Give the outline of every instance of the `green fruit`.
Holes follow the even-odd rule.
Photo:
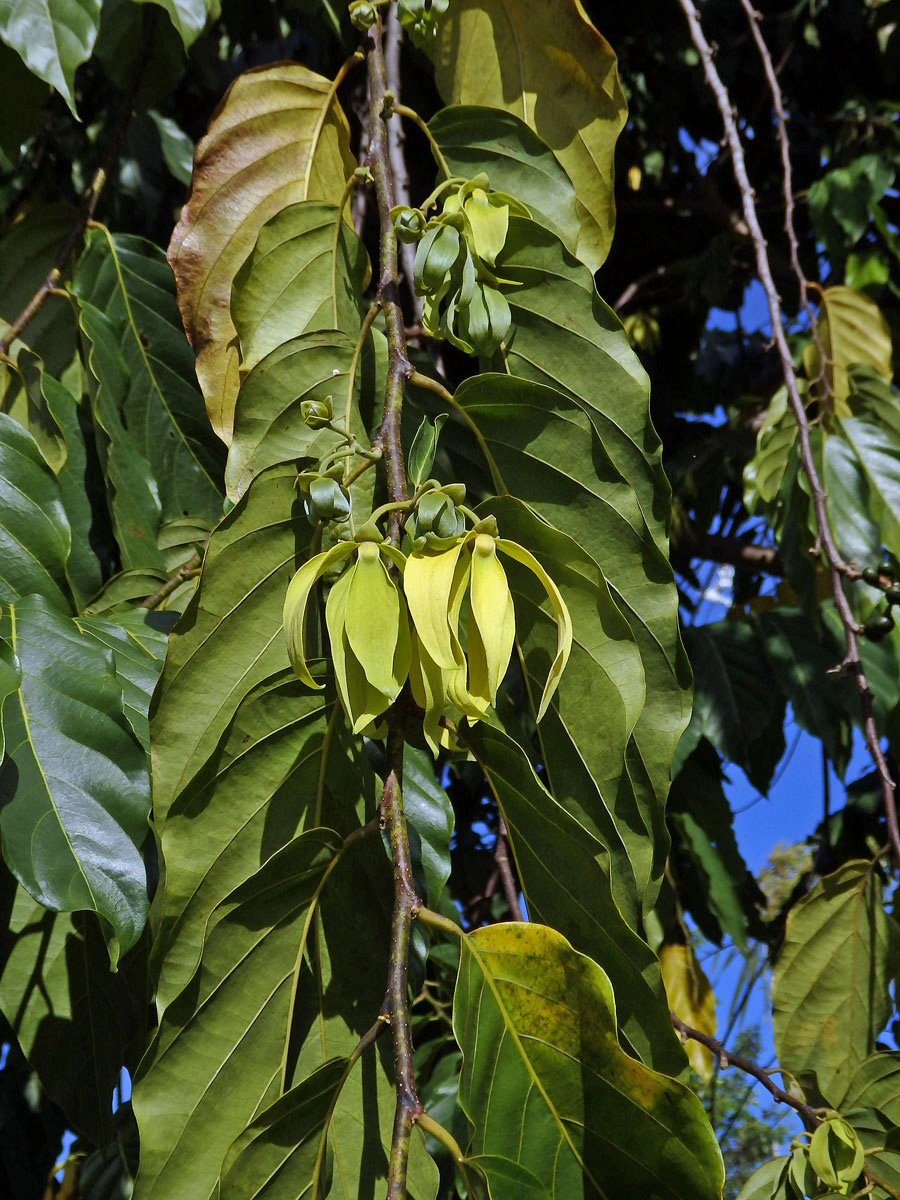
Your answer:
[[[863,625],[863,634],[869,641],[881,642],[894,627],[894,621],[890,613],[886,612],[880,615],[870,617]]]
[[[890,605],[900,605],[900,585],[896,584],[892,584],[885,589],[885,596]]]
[[[880,580],[878,570],[872,567],[866,567],[862,572],[862,577],[863,581],[871,586],[878,587],[880,586]]]

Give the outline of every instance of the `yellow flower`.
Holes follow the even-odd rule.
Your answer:
[[[406,559],[390,544],[366,540],[358,543],[343,542],[309,560],[295,574],[286,593],[283,618],[291,661],[299,678],[309,687],[322,687],[314,681],[307,667],[303,630],[307,605],[314,584],[329,570],[351,556],[353,560],[331,589],[325,607],[338,695],[356,733],[362,731],[396,699],[410,671],[410,634],[407,608],[401,589],[388,572],[389,562],[403,572]]]
[[[480,527],[470,531],[449,548],[419,547],[408,557],[404,574],[404,589],[415,629],[413,664],[410,677],[414,698],[426,710],[425,732],[434,750],[439,718],[447,700],[474,722],[495,704],[498,688],[507,670],[515,639],[515,611],[509,586],[498,551],[529,569],[544,587],[558,625],[558,647],[539,705],[538,720],[543,717],[567,662],[572,644],[571,617],[558,589],[536,558],[518,543],[493,536]],[[465,652],[459,639],[462,605],[468,600]]]

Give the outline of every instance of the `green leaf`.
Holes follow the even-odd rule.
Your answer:
[[[765,658],[756,628],[748,622],[727,620],[687,628],[683,631],[694,674],[694,711],[685,737],[687,745],[696,744],[700,737],[706,737],[724,757],[742,767],[755,787],[765,792],[784,749],[783,726],[785,707],[784,697],[772,686],[771,670]]]
[[[882,422],[861,415],[840,420],[840,430],[852,450],[867,487],[868,512],[877,524],[880,541],[893,555],[900,557],[900,463],[900,430],[894,429]],[[878,561],[878,542],[869,545],[868,559],[856,558],[862,567]]]
[[[155,906],[157,937],[153,955],[158,964],[157,1005],[162,1012],[190,980],[200,959],[210,912],[296,834],[326,820],[342,834],[351,832],[342,813],[356,809],[359,822],[375,789],[370,767],[356,744],[344,731],[334,694],[308,690],[286,671],[254,689],[241,706],[222,739],[208,771],[201,772],[178,795],[167,816],[160,840],[166,864],[166,890]]]
[[[139,849],[148,831],[149,789],[145,754],[122,714],[122,696],[110,654],[81,633],[69,618],[53,610],[42,597],[32,596],[5,608],[0,630],[22,667],[21,689],[5,699],[2,715],[8,753],[0,772],[0,826],[5,860],[24,887],[45,906],[60,911],[93,910],[107,921],[114,936],[109,949],[112,961],[137,942],[147,911],[146,873]]]
[[[117,681],[122,690],[123,712],[131,728],[145,750],[149,753],[149,730],[148,715],[151,697],[163,665],[167,643],[167,634],[151,624],[152,614],[138,610],[118,615],[114,621],[88,616],[77,617],[75,623],[78,629],[110,652]]]
[[[135,111],[140,112],[159,102],[173,90],[186,71],[188,62],[182,38],[168,14],[162,19],[157,12],[152,28],[148,30],[145,23],[154,13],[143,6],[148,0],[103,0],[102,23],[94,54],[107,76],[123,90],[134,88],[136,74],[140,72],[134,103]],[[165,4],[171,4],[172,0],[161,0]],[[188,162],[188,181],[190,176],[190,162]]]
[[[616,905],[617,895],[611,890],[607,858],[602,846],[546,791],[518,744],[501,731],[479,723],[464,738],[481,766],[504,817],[531,919],[545,923],[562,933],[577,949],[593,958],[609,976],[619,998],[619,1025],[624,1038],[642,1060],[672,1075],[684,1069],[684,1056],[668,1017],[658,960],[644,941],[626,925]]]
[[[456,0],[439,22],[437,37],[426,48],[435,65],[435,81],[446,104],[486,106],[511,112],[527,123],[552,150],[576,191],[580,229],[577,248],[579,257],[595,272],[607,256],[614,228],[613,161],[615,142],[625,122],[626,106],[617,75],[615,56],[607,42],[590,23],[580,3],[559,2],[535,7],[524,0]]]
[[[262,680],[290,667],[281,619],[285,594],[296,567],[308,556],[311,527],[302,515],[295,487],[296,467],[275,467],[262,474],[211,535],[197,591],[170,636],[169,650],[151,714],[155,822],[160,830],[174,798],[210,758],[244,697]]]
[[[313,1193],[313,1177],[334,1095],[340,1089],[348,1059],[337,1058],[326,1063],[257,1117],[232,1145],[225,1160],[221,1190],[222,1200],[242,1200],[251,1195],[262,1200],[304,1200]]]
[[[408,474],[411,482],[418,487],[430,477],[441,429],[448,418],[449,414],[443,413],[437,415],[433,423],[424,417],[414,438],[408,456]]]
[[[804,1088],[814,1087],[832,1108],[841,1106],[858,1065],[871,1054],[876,1039],[891,1014],[888,986],[897,934],[882,906],[881,883],[870,862],[851,861],[823,880],[789,912],[784,943],[775,964],[772,988],[774,1039],[780,1065],[797,1077]]]
[[[343,844],[335,831],[318,828],[303,833],[278,852],[213,912],[199,970],[177,1000],[168,1007],[135,1084],[134,1106],[141,1132],[142,1160],[135,1192],[136,1200],[171,1196],[172,1186],[193,1196],[213,1192],[230,1147],[257,1118],[275,1121],[276,1134],[283,1106],[264,1112],[332,1058],[349,1055],[380,1012],[389,923],[390,868],[377,837]],[[332,1195],[357,1200],[363,1180],[385,1179],[395,1097],[381,1056],[369,1050],[343,1087],[331,1122],[329,1138],[335,1165]],[[437,1179],[430,1158],[417,1151],[410,1162],[410,1194],[420,1200],[434,1200]],[[290,1176],[296,1196],[310,1181]],[[250,1137],[269,1140],[265,1130],[255,1125]]]
[[[737,1196],[737,1200],[771,1200],[777,1193],[778,1185],[790,1160],[788,1156],[780,1156],[766,1162],[756,1169],[746,1182]]]
[[[41,0],[35,3],[20,3],[16,0],[0,0],[0,38],[19,54],[31,72],[55,88],[65,100],[73,114],[77,117],[74,93],[74,77],[76,68],[90,57],[99,28],[101,0]]]
[[[464,1056],[459,1098],[476,1129],[470,1151],[489,1173],[490,1166],[476,1156],[496,1154],[529,1169],[555,1198],[620,1195],[635,1189],[651,1197],[720,1197],[723,1175],[720,1151],[698,1099],[688,1088],[633,1061],[620,1049],[616,1036],[616,1003],[606,974],[552,929],[530,924],[502,924],[478,930],[464,939],[454,1006],[454,1028]],[[512,1200],[518,1193],[490,1175],[493,1200]]]
[[[137,946],[113,975],[99,926],[91,914],[52,913],[41,905],[19,886],[0,943],[0,1008],[44,1089],[64,1111],[69,1125],[101,1146],[111,1140],[113,1089],[119,1086],[122,1067],[133,1071],[144,1048],[147,1026],[146,950]]]
[[[7,602],[29,592],[40,593],[62,611],[69,610],[70,604],[65,569],[71,546],[71,534],[58,483],[32,436],[10,416],[0,412],[0,586],[0,601]]]
[[[491,459],[495,489],[517,496],[544,521],[567,535],[565,556],[590,556],[577,570],[589,580],[583,602],[603,603],[603,581],[638,645],[644,680],[622,624],[606,609],[589,634],[582,634],[576,619],[575,635],[609,655],[623,649],[630,669],[615,671],[609,681],[626,696],[625,723],[610,724],[610,740],[596,738],[596,725],[583,701],[583,691],[566,670],[555,704],[567,723],[564,740],[555,739],[550,713],[541,727],[543,757],[557,798],[569,805],[568,791],[579,793],[579,806],[599,830],[604,809],[633,813],[616,827],[631,856],[639,897],[652,906],[665,858],[665,833],[648,840],[646,830],[661,828],[673,754],[686,722],[688,710],[688,669],[676,626],[677,599],[668,562],[650,534],[634,494],[603,453],[605,446],[584,409],[560,392],[525,380],[485,373],[460,385],[456,398],[479,430]],[[513,531],[504,524],[521,505],[509,504],[498,516],[502,536]],[[573,744],[590,777],[573,773]],[[625,746],[618,739],[619,730],[632,736]],[[607,637],[617,638],[617,647],[605,649]],[[555,579],[556,566],[548,560],[545,565]],[[592,675],[592,687],[600,685],[600,676]],[[601,374],[593,386],[602,390]],[[540,556],[542,547],[530,546]]]
[[[860,1062],[851,1079],[841,1107],[848,1112],[857,1109],[877,1109],[892,1125],[900,1127],[900,1052],[877,1052]]]
[[[299,408],[302,401],[332,399],[336,417],[342,419],[350,390],[351,429],[368,448],[368,439],[359,419],[356,397],[359,380],[350,374],[355,364],[355,341],[338,329],[305,333],[279,346],[259,362],[243,382],[235,407],[233,439],[229,448],[226,481],[230,498],[237,501],[252,481],[266,467],[303,458],[317,459],[341,444],[341,436],[326,428],[314,431],[302,421]]]
[[[866,1153],[865,1165],[873,1180],[889,1196],[893,1197],[900,1193],[900,1133],[896,1124],[877,1110],[867,1109],[847,1113],[847,1119],[862,1141]],[[876,1189],[875,1195],[882,1194]]]
[[[349,151],[349,126],[336,98],[334,83],[293,62],[249,71],[234,81],[215,114],[205,137],[197,145],[191,192],[169,246],[168,257],[177,282],[179,304],[188,337],[197,357],[197,372],[213,428],[227,445],[231,440],[234,404],[239,384],[236,332],[230,313],[231,287],[265,223],[285,208],[302,200],[320,200],[337,205],[355,165]]]
[[[450,843],[454,826],[454,813],[448,795],[436,780],[432,756],[427,752],[406,744],[403,757],[403,799],[408,825],[414,832],[414,841],[418,841],[418,847],[413,846],[414,854],[419,860],[427,889],[427,905],[433,909],[439,908],[442,894],[451,872]]]
[[[811,340],[804,352],[804,366],[814,395],[824,395],[826,390],[831,396],[830,406],[840,418],[848,415],[847,399],[850,394],[848,368],[855,363],[870,366],[889,381],[893,376],[891,335],[889,327],[878,306],[863,293],[844,286],[827,287],[821,294],[821,307],[815,324],[825,358],[823,383],[815,383],[823,369],[815,342]]]
[[[242,377],[271,352],[305,332],[325,329],[340,330],[354,340],[361,323],[360,294],[370,271],[367,254],[361,241],[342,219],[336,204],[306,201],[282,209],[261,228],[255,246],[235,277],[231,298],[231,315],[239,337]]]
[[[152,3],[164,9],[182,40],[185,50],[189,49],[204,30],[209,21],[218,17],[220,12],[220,0],[138,0],[138,3]]]
[[[125,370],[125,388],[113,397],[133,448],[150,465],[163,523],[192,513],[216,521],[222,508],[222,450],[211,436],[195,380],[193,357],[180,328],[170,271],[161,252],[151,243],[131,235],[111,235],[104,229],[92,231],[75,273],[74,289],[80,303],[104,312]]]
[[[429,128],[452,174],[471,178],[483,172],[488,175],[491,188],[513,196],[527,206],[535,220],[556,232],[569,250],[575,251],[580,228],[574,187],[548,147],[518,115],[495,108],[458,105],[441,110],[429,121]]]

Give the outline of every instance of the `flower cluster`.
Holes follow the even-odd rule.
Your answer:
[[[496,261],[506,242],[510,213],[528,217],[530,211],[512,196],[490,190],[488,175],[482,174],[469,181],[448,180],[456,189],[445,194],[440,212],[427,219],[428,201],[421,210],[399,205],[390,213],[399,239],[417,244],[414,267],[414,285],[423,300],[423,325],[434,337],[442,337],[468,354],[491,355],[508,335],[511,324],[510,307],[499,285],[515,286],[514,281],[501,279],[495,274]]]
[[[424,736],[434,752],[449,741],[442,718],[480,720],[494,704],[513,651],[516,627],[514,605],[501,554],[530,570],[545,590],[557,624],[558,644],[539,707],[538,720],[543,716],[568,660],[572,641],[571,618],[558,588],[535,557],[524,546],[500,537],[492,517],[465,529],[465,517],[456,503],[460,485],[424,490],[410,526],[410,548],[406,555],[382,537],[371,520],[354,537],[310,558],[293,576],[284,603],[284,622],[291,661],[301,681],[317,688],[306,663],[305,616],[313,586],[329,571],[345,568],[330,588],[325,611],[338,694],[355,732],[367,731],[397,697],[408,678],[414,701],[424,710]]]

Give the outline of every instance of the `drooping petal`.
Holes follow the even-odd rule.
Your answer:
[[[332,588],[326,604],[326,622],[329,633],[336,685],[341,703],[350,720],[352,731],[357,734],[370,725],[372,721],[389,707],[390,699],[370,684],[350,645],[346,630],[346,617],[348,597],[358,563],[354,563],[352,568],[341,577]]]
[[[411,691],[416,704],[424,710],[423,731],[427,744],[436,757],[442,742],[441,718],[443,714],[447,695],[447,674],[430,657],[413,630],[411,637],[411,655],[409,673]]]
[[[469,690],[486,699],[491,705],[495,705],[497,692],[509,664],[515,637],[515,618],[508,581],[497,556],[495,539],[487,534],[480,534],[476,537],[472,553],[470,592],[470,622],[468,634],[469,668]],[[479,643],[479,662],[474,661],[475,640]],[[483,672],[484,680],[475,677]]]
[[[303,633],[305,613],[312,588],[322,575],[349,555],[355,548],[354,544],[342,542],[308,560],[294,575],[287,589],[283,610],[283,622],[287,640],[289,657],[297,675],[306,686],[317,689],[323,686],[313,679],[307,667]]]
[[[448,673],[448,694],[453,705],[473,723],[481,719],[491,704],[485,695],[480,695],[477,690],[470,689],[469,682],[472,667],[471,656],[473,648],[476,661],[476,676],[480,670],[482,676],[486,681],[486,666],[478,667],[485,662],[479,636],[470,612],[466,635],[469,662],[458,637],[463,601],[469,587],[471,568],[471,554],[467,551],[461,557],[456,569],[451,587],[449,613],[452,643],[456,662],[456,669]]]
[[[538,709],[537,720],[541,720],[557,687],[568,660],[571,649],[573,635],[571,618],[567,607],[557,586],[538,561],[529,551],[515,542],[504,539],[497,539],[498,549],[530,570],[538,579],[547,593],[557,624],[558,636],[557,653],[551,666]]]
[[[476,255],[492,267],[507,240],[509,209],[505,204],[492,203],[483,189],[476,188],[466,200],[463,207],[471,229]]]
[[[449,617],[451,590],[464,539],[448,549],[435,552],[424,546],[416,550],[407,558],[403,581],[405,595],[418,636],[430,657],[443,670],[456,670],[459,661],[454,654]]]
[[[372,686],[393,700],[399,691],[394,678],[394,658],[397,647],[400,621],[400,599],[397,587],[388,574],[378,544],[364,541],[360,545],[353,578],[348,591],[345,619],[346,632],[351,648]]]

